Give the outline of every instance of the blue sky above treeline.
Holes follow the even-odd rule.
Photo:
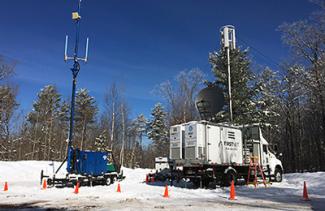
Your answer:
[[[212,76],[208,59],[208,53],[219,48],[219,28],[224,25],[231,24],[236,27],[239,47],[245,48],[250,46],[262,52],[264,56],[252,49],[250,55],[254,63],[277,69],[276,63],[288,58],[289,49],[281,43],[281,33],[276,29],[281,23],[295,21],[307,18],[311,12],[316,10],[317,6],[306,0],[274,0],[270,1],[252,0],[241,1],[231,0],[206,0],[202,1],[188,0],[138,0],[83,0],[81,14],[82,18],[81,27],[81,53],[87,36],[90,38],[89,55],[89,64],[82,65],[78,80],[78,88],[87,88],[96,99],[98,106],[102,107],[105,90],[114,82],[123,88],[127,100],[131,108],[133,116],[143,113],[148,117],[151,109],[161,98],[151,92],[156,85],[166,80],[173,80],[179,71],[194,68],[199,68],[212,80]],[[70,37],[71,50],[74,37],[74,26],[71,20],[71,12],[76,6],[76,0],[57,0],[53,1],[35,0],[24,1],[16,0],[2,0],[0,4],[0,54],[9,60],[17,62],[15,76],[11,79],[13,83],[19,86],[18,100],[21,108],[26,113],[30,111],[40,89],[49,84],[55,84],[64,98],[69,98],[71,91],[71,73],[69,68],[73,65],[63,62],[64,42],[67,33]]]

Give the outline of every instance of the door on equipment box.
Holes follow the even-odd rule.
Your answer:
[[[268,154],[268,146],[267,144],[263,144],[261,145],[262,151],[262,161],[261,163],[264,168],[266,166],[269,165]]]
[[[253,162],[256,163],[260,163],[261,165],[261,158],[260,147],[260,143],[258,142],[254,142],[253,145],[252,159],[254,159]]]

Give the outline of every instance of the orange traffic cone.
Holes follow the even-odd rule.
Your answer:
[[[146,183],[147,185],[149,181],[149,177],[147,173],[145,181]]]
[[[121,190],[120,183],[118,183],[117,190],[117,192],[121,193]]]
[[[235,200],[236,195],[235,190],[234,181],[232,181],[231,184],[230,191],[230,195],[229,200]]]
[[[166,184],[164,193],[163,197],[165,198],[168,198],[169,196],[168,190],[168,186]]]
[[[303,197],[303,200],[308,201],[310,200],[308,196],[307,186],[306,185],[306,181],[304,181]]]
[[[79,193],[79,183],[78,181],[75,187],[74,193],[77,194]]]
[[[4,191],[8,191],[8,184],[9,183],[5,182],[4,189]]]
[[[47,180],[45,178],[43,181],[42,188],[43,190],[47,189]]]

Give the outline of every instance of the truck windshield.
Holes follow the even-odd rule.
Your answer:
[[[247,140],[260,140],[259,127],[260,126],[247,126],[249,127],[244,127],[243,130],[244,139]]]

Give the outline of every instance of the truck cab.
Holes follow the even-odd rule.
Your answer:
[[[244,157],[247,164],[250,162],[250,156],[258,157],[259,164],[263,167],[263,170],[267,176],[270,176],[276,182],[281,182],[282,180],[283,169],[282,162],[278,159],[268,143],[263,136],[260,126],[257,124],[253,124],[255,125],[243,126],[244,144]]]

